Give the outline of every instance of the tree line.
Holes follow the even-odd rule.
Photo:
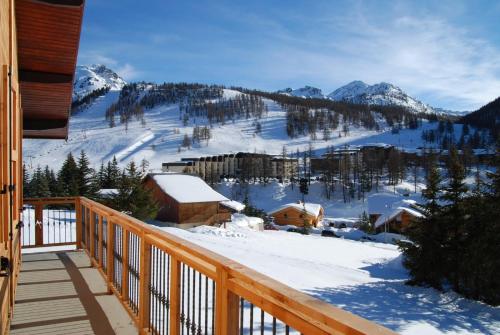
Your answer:
[[[143,160],[139,167],[132,161],[123,169],[121,170],[115,157],[106,164],[101,163],[99,170],[92,169],[87,154],[82,150],[77,160],[70,152],[67,156],[60,169],[56,172],[47,166],[42,169],[39,165],[30,176],[23,166],[23,190],[25,198],[39,198],[73,196],[84,196],[102,202],[115,209],[129,214],[139,219],[143,220],[155,217],[157,206],[150,191],[145,189],[142,184],[142,180],[148,170],[148,162]],[[100,194],[100,189],[116,189],[110,194]]]
[[[426,178],[426,189],[422,192],[426,203],[422,205],[425,210],[426,217],[412,222],[406,232],[411,242],[401,242],[400,247],[404,255],[404,265],[409,269],[411,278],[408,284],[430,286],[440,290],[449,287],[466,297],[483,301],[495,306],[500,304],[500,283],[497,276],[500,271],[500,245],[499,241],[500,231],[500,163],[500,154],[498,147],[494,165],[494,172],[487,173],[487,179],[483,180],[478,172],[474,188],[469,190],[464,181],[466,175],[464,167],[461,163],[456,149],[452,147],[446,167],[446,182],[434,161],[432,162]]]

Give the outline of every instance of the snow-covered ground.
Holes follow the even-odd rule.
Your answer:
[[[421,201],[421,190],[425,185],[421,183],[417,183],[417,193],[414,193],[414,185],[409,182],[403,182],[396,186],[380,185],[378,191],[374,189],[369,193],[365,194],[364,199],[352,199],[348,202],[344,202],[342,194],[342,190],[337,188],[330,200],[324,196],[324,183],[317,181],[313,181],[309,187],[309,193],[305,198],[306,202],[321,204],[325,212],[325,217],[332,218],[358,218],[365,210],[368,214],[368,197],[373,194],[387,194],[398,199],[410,199]],[[293,186],[289,183],[280,183],[276,181],[268,183],[251,183],[247,186],[228,180],[227,181],[214,185],[215,189],[222,194],[231,199],[239,201],[243,201],[247,194],[250,204],[267,212],[275,209],[287,203],[294,203],[303,198],[297,185]],[[403,194],[408,194],[408,196],[403,196]]]
[[[270,231],[258,232],[242,227],[219,228],[216,233],[211,229],[200,227],[189,231],[172,228],[161,228],[167,231],[239,262],[297,289],[371,320],[406,335],[415,334],[498,334],[500,330],[500,309],[466,299],[452,293],[442,293],[433,289],[408,286],[404,284],[408,276],[401,263],[401,256],[396,246],[372,242],[360,242],[344,239],[324,237],[313,235],[308,236],[280,231]]]

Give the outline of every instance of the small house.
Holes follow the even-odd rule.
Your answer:
[[[390,213],[382,215],[377,219],[374,225],[376,232],[404,233],[405,230],[413,220],[425,217],[425,215],[417,210],[412,208],[406,207],[398,207]]]
[[[303,226],[306,221],[310,226],[317,227],[322,220],[324,215],[324,211],[323,207],[319,204],[311,203],[305,203],[300,202],[294,203],[286,204],[276,209],[267,213],[274,218],[274,223],[281,225],[288,225]]]
[[[184,228],[188,228],[200,225],[209,225],[218,224],[230,220],[231,216],[229,212],[221,210],[221,202],[229,200],[214,190],[200,178],[196,176],[186,174],[170,173],[159,173],[157,174],[148,174],[145,178],[143,182],[146,188],[152,190],[153,196],[160,206],[156,220],[161,221],[174,226]]]

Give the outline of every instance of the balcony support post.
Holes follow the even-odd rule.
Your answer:
[[[180,335],[180,293],[181,289],[180,285],[181,279],[181,272],[180,263],[177,257],[171,254],[170,259],[170,272],[171,276],[170,289],[170,295],[169,299],[170,303],[170,313],[169,311],[170,322],[169,326],[171,335]]]
[[[76,232],[76,245],[77,249],[81,249],[82,247],[82,215],[80,197],[75,198],[75,212]]]
[[[43,244],[43,207],[44,207],[43,203],[38,203],[36,204],[35,205],[35,245],[38,246],[42,246]]]
[[[218,275],[216,283],[216,319],[215,334],[219,335],[238,334],[239,332],[239,297],[228,289],[227,283],[229,278],[228,272],[222,267],[217,269]]]
[[[143,234],[141,237],[140,261],[139,298],[139,329],[141,334],[147,334],[149,326],[150,320],[150,294],[149,290],[151,279],[151,246],[146,240],[146,234]]]

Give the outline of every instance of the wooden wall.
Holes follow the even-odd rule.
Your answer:
[[[215,215],[219,213],[219,202],[180,203],[163,191],[152,178],[147,177],[144,183],[145,187],[152,190],[154,198],[158,203],[160,208],[157,215],[156,219],[160,221],[178,223],[176,224],[197,223],[201,223],[205,222]]]
[[[309,214],[299,210],[293,207],[288,207],[272,214],[274,218],[276,224],[283,225],[294,225],[300,227],[304,226],[304,220],[307,220],[308,224],[316,227],[318,223],[323,217],[322,210],[318,217]]]
[[[9,317],[12,312],[20,258],[19,230],[15,228],[19,222],[22,203],[22,176],[21,172],[22,162],[21,150],[22,140],[22,122],[19,91],[18,76],[16,32],[14,10],[14,0],[0,0],[0,150],[0,256],[8,258],[11,266],[9,276],[0,276],[0,333],[6,334],[9,326]]]

